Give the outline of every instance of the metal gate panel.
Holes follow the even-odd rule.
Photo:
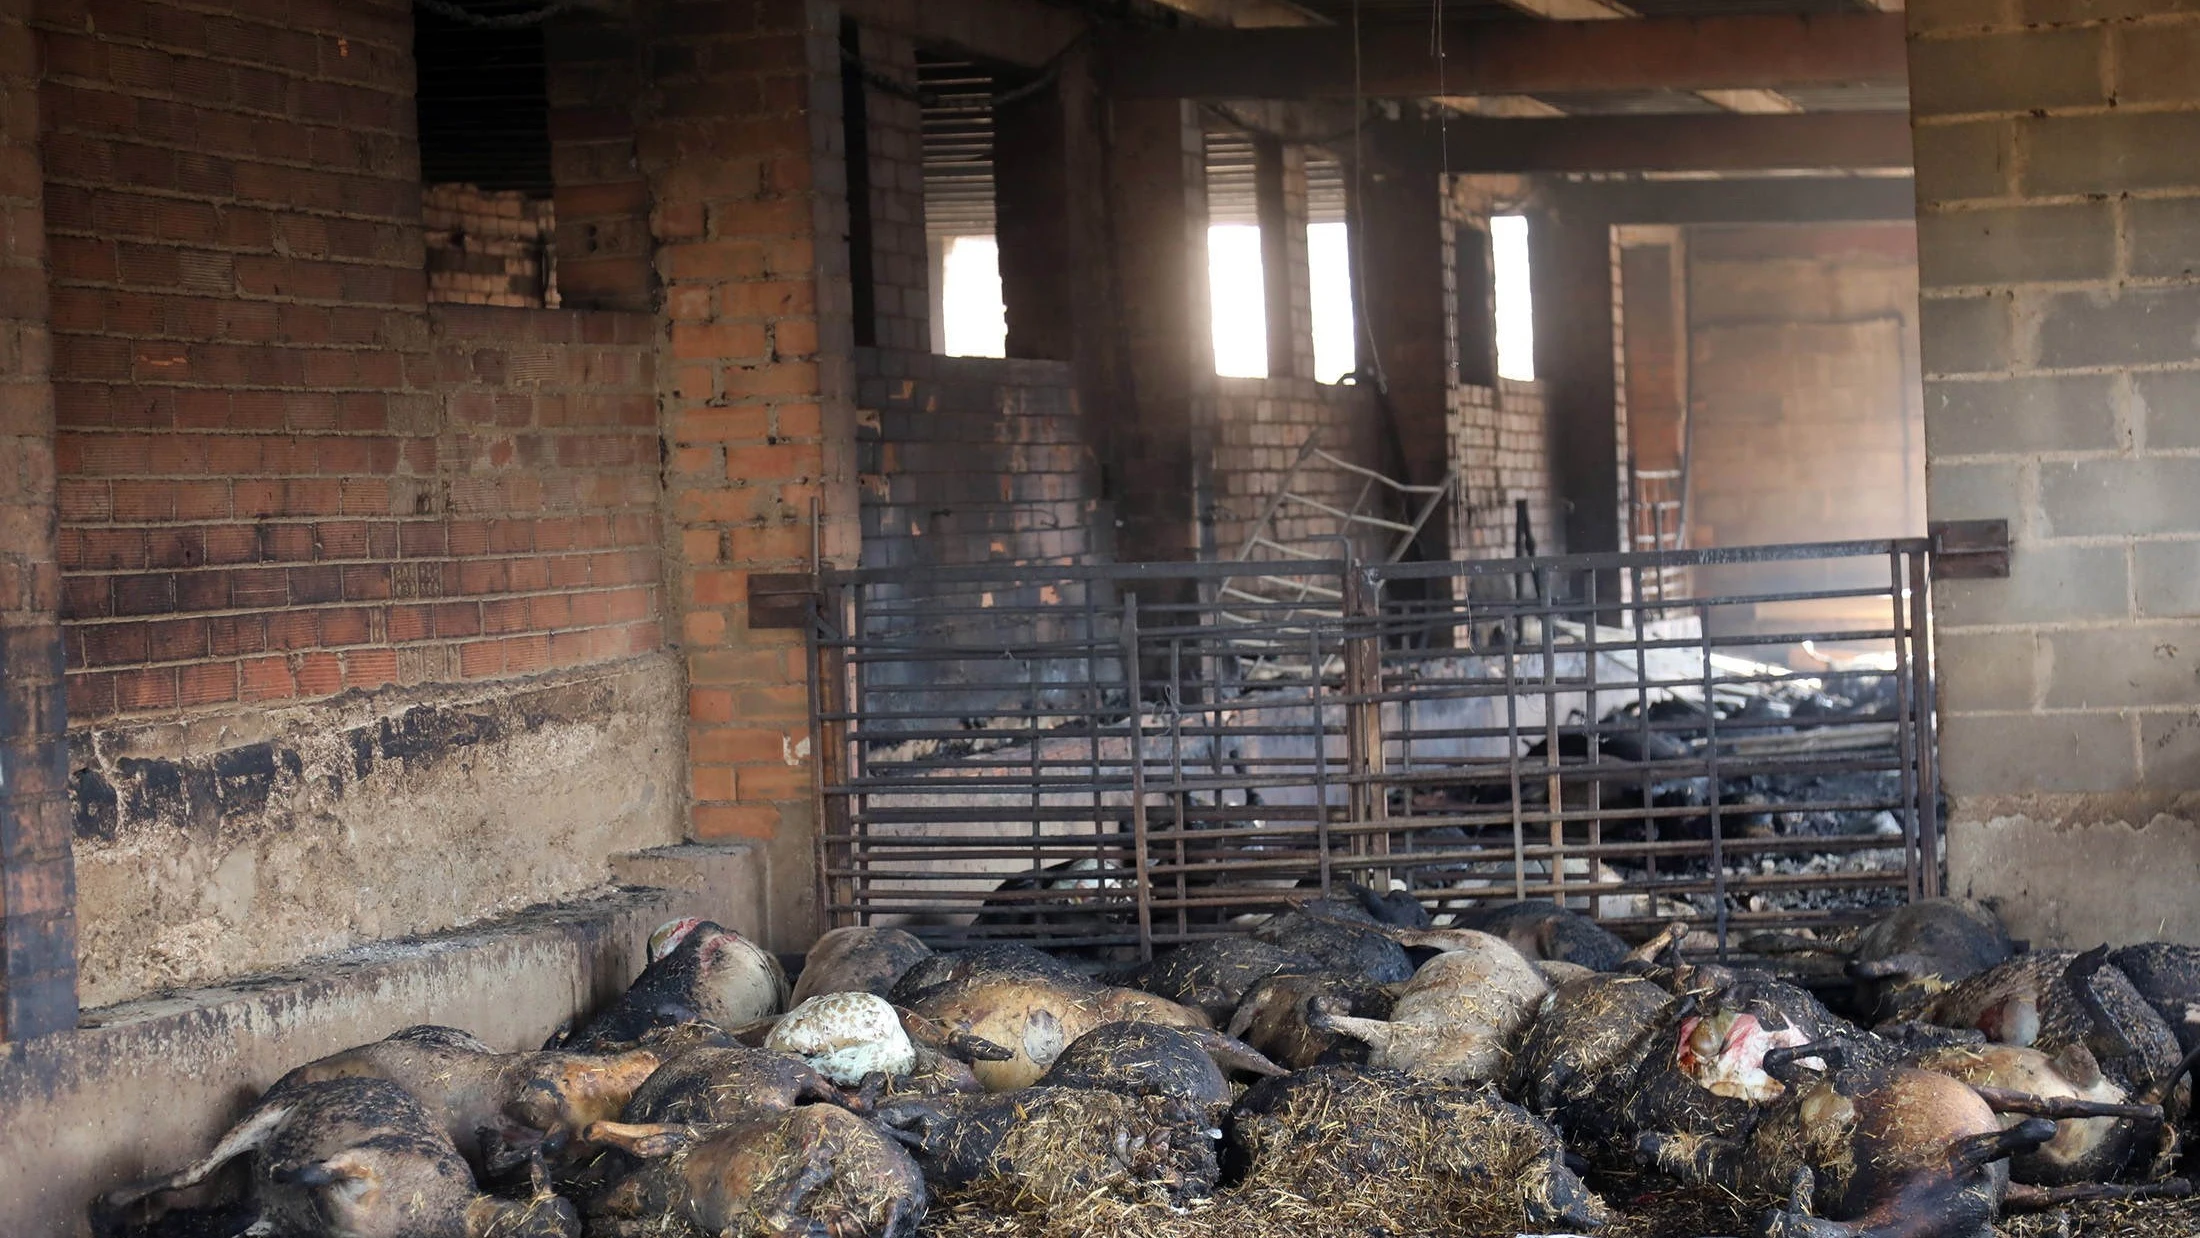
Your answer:
[[[1479,899],[1560,899],[1632,936],[1677,916],[1716,934],[1722,947],[1761,928],[1825,927],[1939,888],[1925,541],[1921,540],[1449,563],[1272,565],[1305,586],[1249,601],[1233,563],[855,571],[830,577],[815,637],[814,711],[824,817],[820,892],[832,923],[902,924],[942,947],[1003,938],[1128,955],[1227,930],[1233,916],[1276,909],[1348,881],[1412,890],[1439,918]],[[1682,596],[1644,595],[1651,574],[1691,582]]]

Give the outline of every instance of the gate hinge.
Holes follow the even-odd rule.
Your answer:
[[[1956,579],[2006,579],[2010,576],[2011,550],[2008,521],[2002,519],[1933,522],[1927,530],[1933,544],[1932,577],[1937,580]]]
[[[822,591],[818,577],[808,573],[752,573],[748,576],[747,625],[751,630],[806,628],[822,599]]]

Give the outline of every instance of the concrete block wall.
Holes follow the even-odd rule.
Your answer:
[[[1916,231],[1909,223],[1689,228],[1685,245],[1690,416],[1689,546],[1703,547],[1922,536],[1925,532],[1923,411],[1917,373]],[[1881,564],[1820,562],[1751,569],[1746,588],[1806,590],[1878,585],[1886,576]],[[1881,625],[1886,617],[1881,603],[1829,601],[1813,605],[1792,604],[1756,616],[1756,625],[1831,628]],[[1712,568],[1697,577],[1710,584],[1740,576]]]
[[[855,478],[853,339],[838,13],[833,5],[781,0],[735,6],[712,0],[675,0],[644,13],[648,82],[636,146],[650,193],[656,269],[668,321],[659,334],[658,401],[664,438],[669,601],[688,684],[689,829],[700,839],[753,839],[765,857],[770,895],[768,940],[778,948],[803,948],[816,934],[815,835],[804,635],[799,629],[752,629],[746,601],[751,572],[808,572],[817,560],[853,566],[861,544]]]
[[[2200,231],[2200,168],[2190,156],[2200,135],[2200,13],[2179,0],[1980,2],[1919,0],[1909,8],[1917,164],[1930,512],[1935,520],[2008,519],[2016,546],[2009,580],[1943,582],[1936,591],[1951,884],[1956,891],[2003,898],[2014,931],[2046,944],[2200,937],[2200,744],[2200,672],[2194,667],[2200,600],[2188,583],[2200,561],[2200,357],[2193,346],[2200,313],[2194,242]]]
[[[0,4],[0,1042],[30,1038],[74,1026],[77,1013],[73,932],[74,890],[65,784],[63,642],[57,618],[62,584],[56,554],[54,418],[48,371],[51,347],[39,135],[40,51],[24,0]]]

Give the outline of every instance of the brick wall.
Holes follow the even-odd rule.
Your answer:
[[[617,670],[662,647],[655,332],[635,315],[428,305],[408,10],[396,4],[232,12],[142,2],[89,13],[73,0],[46,0],[37,11],[49,57],[44,98],[61,572],[86,994],[108,1002],[155,984],[201,982],[390,933],[425,932],[601,883],[609,850],[663,840],[678,806],[667,798],[593,802],[584,782],[547,801],[564,759],[646,771],[666,747],[633,720],[656,687]],[[500,719],[511,702],[562,676],[597,683],[579,698]],[[400,856],[437,850],[444,877],[416,883]],[[374,742],[347,755],[318,746],[355,731]]]
[[[918,353],[932,350],[932,266],[926,231],[922,105],[915,100],[868,83],[863,87],[866,143],[863,185],[867,195],[872,331],[868,338],[880,348]],[[857,41],[867,72],[913,91],[918,87],[916,47],[907,37],[864,29]]]
[[[1549,446],[1540,385],[1502,378],[1496,388],[1455,385],[1452,389],[1452,467],[1457,473],[1460,499],[1454,505],[1453,546],[1458,557],[1473,559],[1510,558],[1516,553],[1517,503],[1528,502],[1529,522],[1539,553],[1556,553],[1562,548],[1552,540]]]
[[[635,106],[644,76],[634,24],[620,16],[569,10],[545,24],[545,44],[557,275],[561,303],[569,307],[645,311],[659,308],[657,278],[651,261],[648,189],[638,165]]]
[[[2014,930],[2040,941],[2078,944],[2156,936],[2200,941],[2200,912],[2191,896],[2200,864],[2190,792],[2200,788],[2200,727],[2194,667],[2200,557],[2200,282],[2195,282],[2194,239],[2200,235],[2200,170],[2190,156],[2200,135],[2200,14],[2179,0],[2095,4],[2040,0],[2021,15],[1957,0],[1922,0],[1909,8],[1917,162],[1930,511],[1935,519],[2000,518],[2010,521],[2016,548],[2009,580],[1945,582],[1937,590],[1945,785],[1952,799],[1951,882],[1960,890],[2007,897]]]
[[[763,845],[770,877],[769,935],[779,948],[802,948],[816,932],[814,822],[803,632],[750,629],[747,605],[749,573],[807,571],[815,544],[829,563],[853,564],[860,538],[854,477],[854,389],[838,18],[832,6],[780,0],[733,8],[713,0],[675,0],[649,13],[647,60],[654,65],[636,145],[651,194],[656,268],[670,325],[660,338],[659,398],[667,444],[668,581],[689,682],[690,829],[700,838],[749,838]],[[728,154],[727,134],[740,134],[739,154]]]
[[[54,422],[47,373],[50,347],[39,149],[39,50],[22,2],[0,6],[0,1043],[75,1027],[77,1012],[73,925],[73,881],[65,790],[61,637],[57,619],[61,589],[56,563]]]
[[[423,192],[423,218],[427,256],[427,299],[432,302],[555,309],[559,304],[550,242],[555,228],[553,202],[518,191],[484,191],[470,184],[425,185]]]
[[[1097,459],[1087,439],[1075,386],[1066,363],[946,357],[890,350],[862,350],[859,354],[858,443],[861,476],[864,566],[902,568],[987,563],[1083,563],[1107,559],[1108,528],[1099,517]]]
[[[1309,379],[1217,378],[1212,393],[1201,397],[1215,431],[1212,473],[1215,497],[1212,510],[1214,558],[1234,558],[1287,478],[1309,437],[1317,437],[1321,448],[1363,467],[1383,467],[1375,402],[1370,389],[1321,384]],[[1342,521],[1292,503],[1280,509],[1268,536],[1334,557]],[[1349,511],[1359,498],[1365,479],[1316,460],[1309,460],[1292,484],[1292,491]],[[1355,536],[1355,552],[1380,559],[1390,551],[1389,535],[1364,530]],[[1372,515],[1393,519],[1397,513],[1378,495],[1365,510]],[[1260,551],[1255,558],[1275,557]]]

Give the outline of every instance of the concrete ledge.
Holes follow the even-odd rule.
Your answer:
[[[300,1063],[426,1021],[464,1027],[501,1049],[536,1048],[555,1027],[616,994],[640,969],[649,931],[675,915],[707,915],[749,933],[761,918],[759,857],[746,847],[683,846],[619,857],[622,872],[648,873],[665,888],[628,887],[450,934],[365,947],[277,974],[89,1010],[79,1031],[0,1046],[0,1234],[12,1238],[79,1238],[87,1200],[114,1185],[175,1167],[204,1151],[267,1085]]]

